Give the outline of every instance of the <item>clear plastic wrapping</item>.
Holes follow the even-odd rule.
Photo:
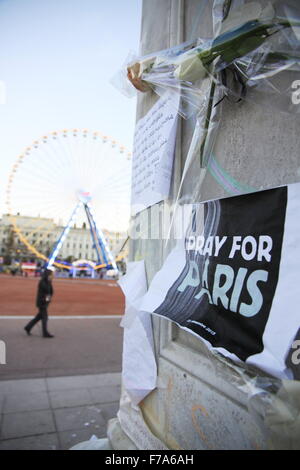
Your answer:
[[[214,351],[207,351],[211,364],[214,368],[216,376],[221,376],[223,380],[230,383],[245,396],[247,409],[260,430],[261,434],[264,438],[265,442],[260,443],[259,449],[280,450],[299,450],[300,442],[300,381],[281,380],[264,374],[260,371],[247,365],[241,366],[236,364]],[[214,361],[211,356],[214,356]]]
[[[300,109],[297,105],[299,96],[296,76],[299,71],[300,55],[300,13],[298,8],[285,2],[271,2],[263,9],[258,1],[231,9],[230,2],[225,2],[227,6],[224,11],[224,2],[216,1],[213,9],[214,31],[214,38],[198,38],[174,47],[128,61],[126,66],[128,80],[139,92],[147,92],[152,89],[160,95],[167,89],[175,94],[180,94],[181,102],[179,112],[185,119],[198,112],[202,107],[206,80],[209,76],[222,91],[223,95],[234,101],[247,99],[259,104],[276,108],[277,110],[297,114]],[[287,82],[282,72],[288,70],[296,77]]]

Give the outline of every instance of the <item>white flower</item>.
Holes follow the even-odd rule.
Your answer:
[[[192,54],[184,54],[181,58],[179,62],[175,69],[174,74],[175,78],[186,81],[193,82],[198,81],[196,80],[203,79],[207,74],[207,69],[203,65],[201,60],[196,53]]]

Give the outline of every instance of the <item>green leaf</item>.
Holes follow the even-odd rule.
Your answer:
[[[237,48],[233,50],[234,49],[228,50],[230,51],[225,50],[223,54],[221,54],[222,59],[229,63],[238,58],[244,56],[253,51],[259,47],[264,43],[265,39],[266,38],[260,37],[250,37],[238,44],[237,43]]]

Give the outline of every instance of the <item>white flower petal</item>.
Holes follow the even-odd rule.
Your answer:
[[[178,65],[174,72],[174,75],[176,79],[194,82],[205,77],[207,73],[207,71],[203,65],[197,54],[192,56],[188,57],[180,63]]]

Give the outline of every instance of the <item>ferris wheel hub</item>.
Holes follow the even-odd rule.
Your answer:
[[[82,191],[78,191],[77,195],[80,202],[83,202],[81,203],[86,204],[90,202],[92,198],[89,192],[80,190]]]

